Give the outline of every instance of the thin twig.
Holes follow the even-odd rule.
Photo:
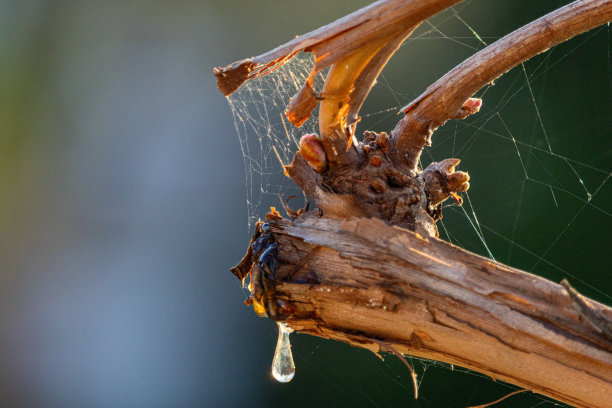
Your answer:
[[[414,392],[414,398],[418,400],[418,391],[417,374],[402,354],[398,351],[391,345],[383,341],[375,339],[369,339],[378,344],[382,347],[393,353],[397,357],[399,358],[410,371],[413,384]]]
[[[469,408],[486,408],[496,404],[510,397],[519,393],[525,392],[530,390],[522,389],[521,390],[517,390],[506,395],[492,402],[484,404],[474,406],[466,407]]]

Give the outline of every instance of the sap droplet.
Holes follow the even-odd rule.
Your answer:
[[[284,383],[291,381],[295,374],[295,365],[293,359],[289,337],[290,333],[294,331],[285,323],[277,322],[279,332],[277,344],[272,365],[272,376],[278,381]]]

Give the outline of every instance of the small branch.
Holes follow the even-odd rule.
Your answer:
[[[612,20],[612,0],[579,0],[546,15],[509,34],[475,54],[460,64],[433,84],[421,95],[403,109],[406,115],[398,124],[392,134],[392,142],[396,162],[404,161],[407,168],[415,169],[422,149],[428,142],[432,132],[453,117],[470,96],[489,83],[520,63],[554,46],[575,36]]]
[[[506,395],[496,400],[489,403],[473,406],[467,407],[470,408],[487,408],[505,400],[510,397],[517,394],[528,391],[529,390],[522,389],[521,390],[517,390]]]
[[[351,99],[349,102],[350,109],[347,116],[347,121],[350,126],[355,123],[360,119],[358,114],[363,103],[371,88],[375,83],[376,79],[388,61],[401,45],[406,38],[411,34],[416,27],[409,27],[404,31],[391,40],[383,47],[379,51],[372,59],[367,67],[357,79],[354,84],[354,89],[351,95]]]
[[[432,15],[463,0],[381,0],[309,33],[300,36],[264,54],[236,62],[223,68],[219,67],[214,70],[220,91],[227,96],[239,88],[246,80],[262,76],[281,66],[302,51],[314,52],[316,59],[315,71],[318,72],[369,43],[376,40],[396,34],[398,30],[417,25]]]
[[[370,340],[378,344],[382,349],[386,349],[396,356],[408,369],[411,375],[411,379],[413,384],[414,396],[415,399],[418,399],[418,389],[417,374],[410,364],[408,362],[405,357],[392,346],[382,341],[374,339]]]
[[[352,144],[352,134],[347,134],[347,125],[346,120],[350,106],[351,94],[354,89],[354,84],[368,66],[373,58],[388,41],[384,38],[366,44],[358,51],[338,60],[331,68],[326,78],[321,97],[321,103],[319,111],[319,126],[322,143],[330,166],[336,166],[350,163],[355,161],[355,151],[349,149],[350,144],[347,148],[347,139]],[[369,90],[369,84],[366,85]]]
[[[269,221],[278,252],[273,293],[263,302],[271,307],[269,315],[286,322],[296,331],[338,340],[377,352],[385,349],[462,366],[576,406],[601,407],[609,404],[612,384],[612,342],[574,310],[574,302],[562,286],[536,276],[470,253],[437,239],[429,239],[375,219],[329,220],[309,213],[293,221],[275,219]],[[610,316],[612,309],[589,299],[589,306],[601,316]]]

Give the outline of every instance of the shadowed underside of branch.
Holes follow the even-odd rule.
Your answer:
[[[366,131],[360,143],[355,137],[359,109],[382,68],[400,45],[423,20],[461,0],[383,0],[261,55],[215,70],[220,90],[228,96],[247,80],[265,75],[302,51],[314,53],[312,73],[288,104],[287,118],[298,127],[319,103],[319,134],[304,135],[293,162],[284,170],[317,205],[316,213],[291,213],[292,222],[272,213],[264,229],[260,225],[244,259],[232,271],[242,280],[250,276],[251,301],[257,313],[287,322],[294,330],[343,341],[378,352],[383,348],[460,365],[577,406],[608,406],[612,400],[612,309],[582,297],[572,289],[480,257],[436,239],[435,223],[441,216],[442,202],[468,189],[468,173],[454,171],[460,160],[448,158],[421,170],[417,166],[423,148],[430,143],[433,131],[450,119],[460,119],[479,111],[482,101],[470,97],[482,87],[525,60],[565,40],[612,20],[612,0],[579,0],[549,14],[491,44],[451,70],[402,111],[405,115],[391,134]],[[322,90],[313,89],[312,77],[326,67],[330,68]]]

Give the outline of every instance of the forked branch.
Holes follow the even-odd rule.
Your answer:
[[[214,69],[219,88],[226,96],[235,91],[244,81],[262,76],[284,64],[302,50],[313,54],[315,62],[309,77],[301,89],[292,99],[287,111],[289,121],[299,127],[309,116],[320,100],[319,124],[322,146],[326,154],[326,160],[330,166],[342,166],[356,161],[356,152],[346,147],[353,142],[354,125],[358,120],[358,112],[373,83],[387,61],[408,35],[424,20],[462,0],[382,0],[310,33],[301,36],[263,55],[237,62],[226,67]],[[313,77],[327,67],[331,67],[323,89],[319,92],[313,88]]]
[[[458,2],[458,0],[383,0],[308,34],[299,37],[268,53],[215,70],[220,90],[227,94],[233,92],[246,80],[264,75],[281,65],[302,50],[314,53],[315,61],[310,76],[288,105],[287,117],[298,127],[320,101],[319,121],[320,135],[309,135],[301,142],[300,153],[287,171],[328,217],[367,216],[381,218],[389,223],[435,236],[434,222],[440,217],[440,202],[467,189],[468,173],[453,173],[458,159],[449,159],[453,164],[430,169],[428,178],[416,167],[424,146],[430,144],[433,131],[451,118],[459,119],[478,111],[482,101],[470,97],[483,86],[519,63],[569,38],[612,19],[612,0],[580,0],[553,12],[512,33],[477,53],[436,82],[404,110],[406,114],[389,136],[382,134],[360,144],[354,137],[359,108],[383,66],[405,38],[426,18]],[[331,67],[323,89],[319,91],[313,89],[313,76],[326,67]],[[305,158],[314,170],[298,164]],[[305,186],[300,180],[316,181]]]
[[[441,217],[441,202],[468,189],[468,173],[454,171],[460,160],[448,158],[421,170],[416,167],[422,150],[430,142],[433,131],[450,119],[460,119],[479,110],[482,101],[470,97],[482,87],[521,62],[569,38],[612,20],[612,0],[579,0],[533,22],[490,45],[449,72],[404,109],[405,116],[390,135],[366,131],[362,143],[353,138],[359,109],[382,67],[401,43],[423,20],[460,0],[382,0],[331,24],[300,37],[268,53],[215,70],[220,90],[227,96],[247,80],[267,74],[302,50],[314,53],[315,61],[311,75],[289,105],[287,116],[298,127],[320,102],[320,135],[306,134],[287,173],[316,203],[318,211],[293,215],[294,221],[282,220],[279,214],[271,214],[269,224],[257,232],[243,261],[232,270],[241,280],[250,277],[251,301],[257,313],[288,322],[293,329],[379,351],[382,343],[397,351],[464,366],[577,406],[606,406],[612,399],[612,310],[555,283],[477,256],[436,239],[435,221]],[[326,67],[330,68],[323,90],[313,90],[313,76]]]

